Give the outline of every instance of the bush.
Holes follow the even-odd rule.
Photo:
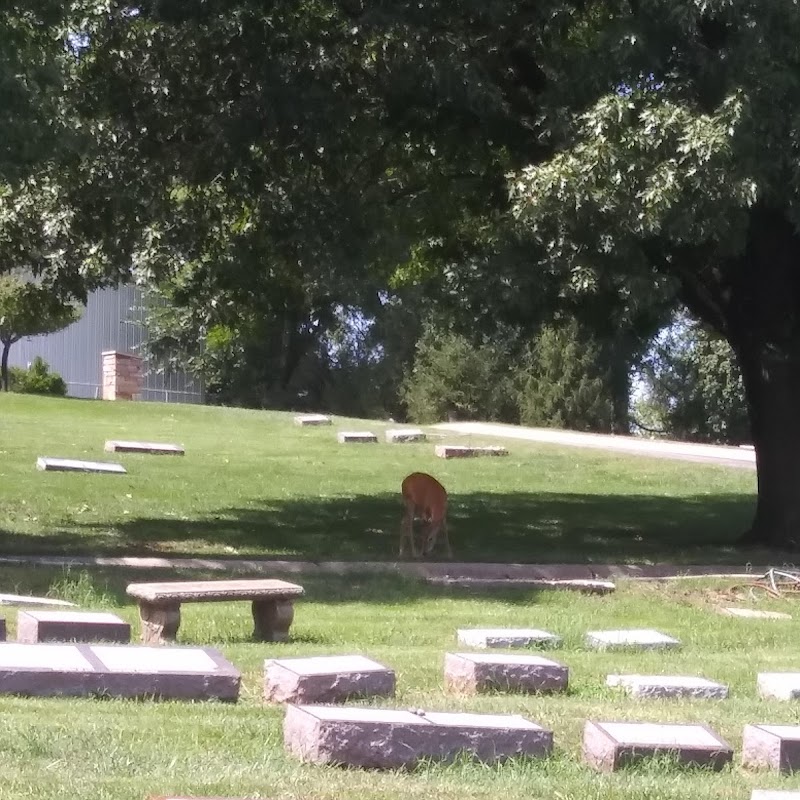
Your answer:
[[[524,367],[518,372],[520,421],[525,425],[599,432],[610,431],[613,415],[612,403],[608,384],[608,370],[603,365],[600,351],[590,338],[583,334],[574,321],[560,327],[547,326],[543,328],[526,357]]]
[[[504,384],[501,378],[503,371],[503,360],[494,349],[486,345],[476,347],[464,336],[448,332],[443,333],[428,327],[417,344],[415,358],[412,369],[403,382],[401,394],[411,420],[419,423],[434,422],[449,418],[464,419],[498,419],[499,411],[503,404],[501,396]]]
[[[32,363],[29,369],[15,368],[10,368],[10,389],[15,392],[22,393],[63,396],[67,394],[67,386],[64,380],[56,373],[50,372],[49,366],[41,357],[37,356]]]

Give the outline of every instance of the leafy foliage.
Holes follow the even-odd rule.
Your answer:
[[[642,368],[642,396],[637,403],[636,413],[646,430],[658,430],[672,439],[737,444],[749,441],[749,420],[741,372],[729,344],[702,325],[682,315],[658,337]]]

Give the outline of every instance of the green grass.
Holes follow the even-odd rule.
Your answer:
[[[67,554],[208,554],[312,559],[387,560],[396,558],[401,479],[413,470],[431,471],[450,491],[450,528],[457,561],[742,563],[775,561],[767,552],[739,552],[731,545],[748,524],[754,507],[755,473],[747,470],[513,441],[507,443],[510,457],[445,461],[434,456],[432,444],[338,445],[336,428],[372,429],[381,436],[388,424],[340,419],[331,427],[300,429],[292,424],[292,414],[221,408],[141,403],[111,403],[1,395],[0,404],[0,552]],[[119,460],[129,471],[126,476],[43,473],[34,468],[38,455]],[[103,453],[103,443],[108,438],[177,441],[187,446],[185,458]]]
[[[800,622],[740,620],[714,614],[719,584],[693,582],[668,585],[624,583],[607,598],[515,588],[503,591],[434,586],[399,577],[276,576],[302,582],[308,595],[297,604],[290,643],[254,643],[248,603],[187,604],[182,609],[181,643],[217,646],[244,674],[238,704],[0,698],[0,800],[90,797],[96,800],[141,800],[151,794],[217,795],[300,800],[417,798],[539,800],[684,800],[689,797],[746,800],[753,786],[790,788],[797,779],[743,771],[737,762],[720,773],[678,769],[661,761],[601,777],[580,763],[581,732],[585,719],[705,721],[738,749],[746,722],[797,723],[799,705],[758,700],[754,686],[757,671],[799,668]],[[228,409],[0,396],[0,553],[232,555],[309,559],[394,559],[397,545],[400,481],[411,470],[430,471],[442,480],[451,494],[451,535],[458,560],[541,562],[740,562],[745,558],[731,545],[752,514],[755,475],[750,471],[511,441],[509,458],[446,462],[434,457],[432,444],[338,446],[337,427],[385,429],[385,424],[341,419],[331,428],[297,429],[287,414]],[[555,731],[556,752],[547,760],[519,759],[501,766],[425,764],[408,772],[379,772],[306,766],[282,750],[282,709],[262,702],[263,660],[271,656],[359,653],[374,657],[397,670],[398,695],[381,706],[523,714]],[[445,694],[442,678],[444,652],[455,649],[456,628],[487,625],[541,627],[564,636],[564,647],[554,655],[571,668],[570,691],[554,697],[507,694],[461,697]],[[221,576],[196,572],[0,567],[0,587],[4,592],[46,594],[72,600],[85,609],[111,609],[138,626],[137,613],[124,591],[129,580]],[[604,686],[605,674],[624,671],[699,674],[731,684],[728,701],[633,701]],[[651,626],[682,638],[682,651],[666,653],[588,653],[581,643],[587,629]],[[127,476],[40,473],[34,467],[38,455],[119,460],[130,470]],[[110,438],[180,441],[188,449],[185,458],[103,454],[103,442]],[[760,601],[761,607],[791,609],[791,601]],[[778,554],[748,553],[747,558],[764,564]],[[15,615],[6,613],[12,638]]]
[[[248,603],[184,605],[181,643],[217,646],[243,673],[241,698],[237,704],[0,698],[1,799],[8,800],[90,797],[99,800],[141,800],[149,794],[172,793],[311,800],[412,798],[546,800],[685,800],[692,797],[720,800],[747,800],[752,787],[796,788],[797,777],[745,771],[738,763],[743,725],[749,722],[800,724],[800,705],[758,699],[755,684],[757,671],[797,669],[800,661],[800,615],[791,600],[757,602],[757,607],[796,612],[792,621],[756,621],[722,617],[713,612],[722,583],[691,581],[668,585],[621,583],[616,594],[604,597],[516,589],[490,592],[434,587],[403,578],[326,578],[303,579],[308,595],[297,603],[291,643],[280,644],[253,643]],[[377,772],[305,765],[282,750],[282,708],[261,701],[264,658],[362,652],[397,670],[398,696],[371,704],[389,707],[521,714],[555,731],[555,753],[547,760],[518,759],[501,766],[426,764],[409,772]],[[563,647],[550,654],[570,667],[570,690],[564,695],[497,694],[474,697],[452,696],[443,691],[443,653],[455,650],[456,628],[490,625],[540,627],[563,635]],[[736,750],[735,764],[719,773],[681,769],[661,762],[600,776],[582,764],[580,753],[584,720],[702,721],[720,733]],[[113,610],[138,627],[136,611],[123,592],[128,578],[164,578],[164,573],[1,568],[0,586],[73,598],[84,608]],[[726,701],[635,701],[603,685],[608,672],[646,672],[701,675],[730,684],[732,696]],[[682,639],[682,650],[664,653],[594,653],[582,647],[587,629],[652,626]]]

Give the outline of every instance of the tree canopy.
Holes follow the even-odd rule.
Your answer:
[[[190,326],[183,337],[252,348],[287,377],[326,337],[335,336],[341,308],[353,308],[376,319],[422,308],[413,325],[422,331],[426,314],[447,316],[454,333],[531,338],[556,310],[591,331],[612,367],[614,394],[626,399],[630,365],[679,301],[726,339],[740,363],[759,469],[759,501],[750,539],[772,544],[795,544],[800,526],[800,420],[795,409],[800,390],[800,244],[798,203],[800,116],[800,18],[793,0],[566,0],[490,3],[473,0],[288,0],[270,5],[250,0],[155,0],[97,3],[69,5],[74,45],[57,56],[51,47],[18,52],[46,53],[67,79],[56,116],[83,146],[57,147],[58,159],[35,157],[6,190],[0,265],[32,259],[38,271],[61,278],[70,291],[132,272],[143,282],[159,284]],[[18,129],[56,113],[46,105],[23,104]],[[25,42],[36,42],[34,22],[18,10]],[[615,398],[613,415],[624,424],[624,410]]]

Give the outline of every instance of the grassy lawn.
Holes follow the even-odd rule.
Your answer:
[[[281,644],[252,643],[248,603],[185,605],[180,636],[182,643],[216,646],[243,672],[242,696],[237,704],[0,698],[0,750],[3,762],[0,797],[9,800],[86,797],[98,800],[143,800],[148,794],[176,793],[306,800],[417,798],[506,798],[510,800],[685,800],[689,798],[748,800],[752,787],[797,788],[797,777],[746,771],[740,766],[741,731],[747,722],[800,724],[799,704],[760,700],[755,693],[757,671],[797,670],[800,663],[800,611],[791,600],[759,601],[755,607],[795,612],[791,621],[729,619],[714,612],[723,583],[691,581],[667,585],[622,583],[615,594],[604,597],[517,589],[491,593],[428,586],[407,578],[304,578],[308,597],[297,603],[292,642]],[[263,660],[268,657],[363,653],[397,670],[398,697],[374,703],[386,707],[521,714],[555,731],[555,752],[549,760],[518,760],[492,767],[462,762],[451,765],[426,764],[410,772],[378,772],[304,765],[282,750],[282,709],[262,702]],[[550,653],[570,668],[570,690],[562,695],[495,694],[476,697],[450,696],[443,690],[443,653],[458,650],[454,636],[458,627],[496,626],[541,627],[564,636],[563,647]],[[585,720],[702,721],[720,733],[737,750],[733,765],[718,773],[650,763],[609,775],[598,775],[580,762],[582,728]],[[136,611],[123,593],[131,575],[120,571],[1,568],[0,587],[56,594],[80,603],[82,608],[112,610],[138,626]],[[628,699],[603,684],[609,671],[701,675],[730,684],[731,697],[723,701],[640,701]],[[614,627],[654,627],[682,639],[682,650],[663,653],[594,653],[582,647],[585,631]],[[6,609],[12,636],[15,616]],[[165,577],[135,572],[137,579]]]
[[[451,534],[457,561],[743,563],[776,561],[766,553],[736,551],[731,544],[748,525],[754,505],[755,475],[751,470],[621,455],[517,441],[506,442],[510,457],[446,462],[433,456],[433,444],[338,445],[336,429],[371,429],[381,437],[388,424],[336,418],[332,427],[301,429],[292,425],[292,414],[139,402],[131,404],[0,395],[0,553],[138,554],[208,554],[313,559],[389,560],[396,557],[401,479],[412,470],[430,471],[444,483],[451,495]],[[43,473],[34,468],[39,455],[122,461],[129,471],[126,476]],[[180,442],[187,448],[184,458],[103,453],[104,440],[112,438]],[[447,441],[464,442],[468,437],[447,436]]]

